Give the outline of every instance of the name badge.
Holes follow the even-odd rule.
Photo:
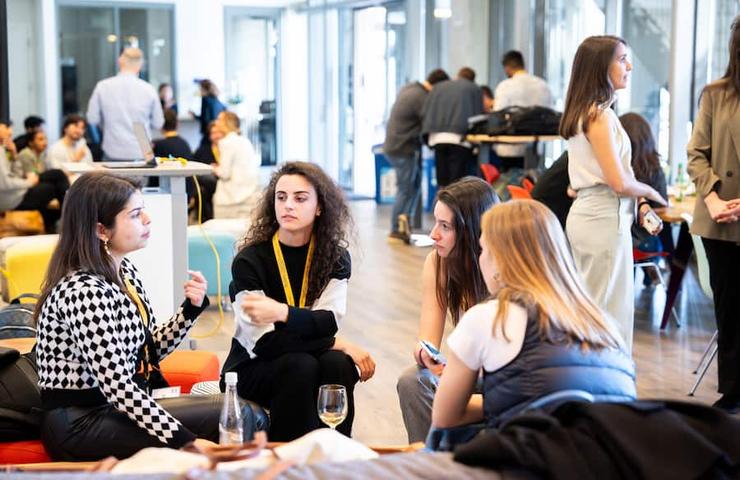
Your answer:
[[[181,386],[173,386],[171,387],[167,387],[163,388],[153,389],[151,395],[154,400],[159,399],[172,398],[180,396],[181,392]]]

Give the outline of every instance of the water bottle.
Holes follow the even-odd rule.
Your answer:
[[[241,445],[243,442],[243,425],[241,408],[239,398],[237,394],[237,372],[227,372],[225,376],[226,390],[224,396],[224,401],[220,417],[219,427],[220,435],[219,441],[220,445]]]
[[[685,192],[687,185],[686,177],[683,163],[679,162],[677,170],[676,185],[677,194],[676,195],[676,201],[681,202],[684,200]]]

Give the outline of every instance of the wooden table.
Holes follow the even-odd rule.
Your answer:
[[[536,146],[539,141],[554,141],[563,139],[558,135],[496,135],[496,136],[477,134],[466,135],[466,140],[471,143],[479,145],[479,151],[478,156],[479,160],[479,164],[485,164],[489,163],[491,145],[496,143],[511,144],[534,144],[534,150],[536,153]],[[524,168],[536,168],[538,162],[525,162]]]
[[[35,343],[35,337],[30,337],[26,338],[16,338],[4,339],[0,340],[0,347],[12,348],[18,350],[22,354],[30,352],[33,347]]]
[[[90,472],[100,468],[100,462],[89,462],[50,462],[26,464],[10,465],[6,466],[10,471],[27,472]],[[422,449],[425,445],[421,442],[417,442],[409,445],[394,445],[370,446],[369,448],[381,455],[400,453],[412,453]],[[271,449],[285,444],[287,442],[269,442],[266,448]]]
[[[686,196],[683,200],[679,202],[673,197],[669,197],[669,207],[664,207],[656,208],[655,211],[661,218],[664,222],[671,223],[681,223],[685,222],[684,214],[693,215],[696,198],[695,196]]]
[[[680,202],[673,197],[669,197],[669,206],[654,209],[664,222],[669,223],[680,224],[679,234],[674,251],[671,257],[670,269],[671,273],[666,293],[666,300],[662,317],[660,328],[665,329],[668,323],[672,309],[681,286],[689,260],[694,250],[688,223],[686,217],[693,217],[696,196],[687,196]]]

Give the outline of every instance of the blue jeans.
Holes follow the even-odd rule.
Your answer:
[[[421,177],[420,152],[418,149],[412,156],[394,156],[386,155],[386,158],[396,171],[396,178],[397,190],[394,204],[391,216],[391,232],[399,232],[398,219],[399,214],[406,214],[410,219],[412,218],[421,193]]]

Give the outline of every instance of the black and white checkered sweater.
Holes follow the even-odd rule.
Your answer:
[[[42,392],[50,395],[60,390],[81,392],[99,389],[110,404],[127,415],[143,429],[169,446],[177,448],[194,439],[194,435],[155,402],[147,392],[138,387],[132,378],[137,370],[137,355],[145,340],[144,325],[136,304],[121,288],[93,274],[77,271],[68,275],[54,287],[43,305],[38,319],[37,352],[39,383]],[[172,352],[185,337],[194,320],[207,304],[207,298],[202,307],[194,307],[186,300],[176,314],[168,321],[158,325],[154,318],[150,303],[139,279],[137,270],[130,261],[123,259],[120,272],[135,288],[149,314],[149,323],[160,360]]]

